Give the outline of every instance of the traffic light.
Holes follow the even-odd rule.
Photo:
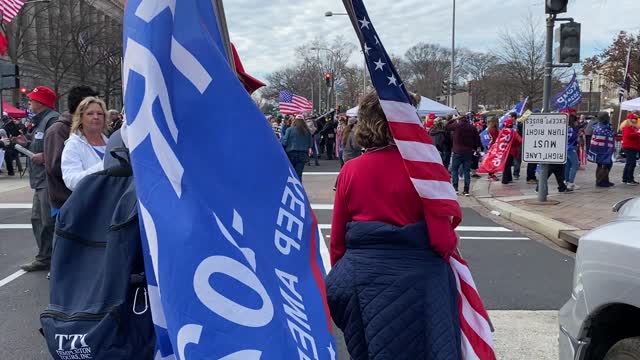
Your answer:
[[[569,0],[545,0],[545,13],[548,14],[555,14],[566,13],[567,11],[567,5]]]
[[[442,82],[442,94],[443,94],[447,95],[449,91],[449,87],[448,82],[449,81],[445,80],[443,81]]]
[[[28,93],[28,89],[24,87],[23,86],[20,90],[21,94],[26,95]]]
[[[326,86],[329,87],[331,87],[332,83],[331,81],[332,79],[332,74],[328,72],[325,75]]]
[[[559,63],[580,63],[580,50],[581,28],[581,24],[574,22],[561,24],[560,30],[559,51]]]

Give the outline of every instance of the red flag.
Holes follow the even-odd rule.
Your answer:
[[[509,128],[505,128],[500,133],[497,140],[491,147],[480,165],[478,172],[481,173],[498,173],[504,171],[509,154],[513,143],[514,137],[513,135],[515,130]]]
[[[8,41],[3,32],[0,32],[0,55],[4,56],[6,54],[8,43]]]

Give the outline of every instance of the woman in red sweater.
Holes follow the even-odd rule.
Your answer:
[[[326,278],[327,298],[333,321],[343,331],[351,358],[355,360],[376,359],[421,359],[440,360],[461,358],[461,341],[456,284],[451,270],[444,258],[433,250],[425,222],[423,203],[408,174],[401,155],[393,140],[387,121],[376,94],[372,92],[360,104],[357,126],[354,133],[356,142],[368,150],[363,155],[346,163],[340,173],[337,184],[331,232],[330,250],[332,269]]]
[[[621,125],[623,137],[622,150],[623,148],[626,158],[626,162],[623,174],[623,183],[629,185],[638,185],[639,183],[635,181],[634,174],[639,152],[640,154],[640,135],[638,121],[638,116],[635,114],[630,114],[625,122]]]

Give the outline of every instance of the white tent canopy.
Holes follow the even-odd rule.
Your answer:
[[[633,111],[640,111],[640,97],[635,99],[634,99],[623,102],[622,101],[621,108],[622,110]]]
[[[446,116],[450,114],[457,114],[457,110],[444,105],[425,97],[421,97],[421,101],[418,107],[417,111],[420,116],[425,116],[433,112],[436,116]],[[357,106],[346,112],[347,116],[352,117],[356,117],[358,112],[359,107]]]

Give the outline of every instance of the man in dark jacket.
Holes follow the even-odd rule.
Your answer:
[[[39,249],[34,261],[28,264],[22,265],[21,269],[28,272],[48,270],[50,266],[54,227],[48,192],[48,185],[46,177],[44,146],[44,140],[46,133],[59,117],[59,113],[54,110],[57,95],[49,87],[39,86],[27,95],[30,99],[30,108],[35,115],[32,119],[32,126],[27,134],[27,138],[21,136],[17,143],[27,147],[34,154],[28,162],[28,166],[30,177],[30,186],[34,191],[31,220],[34,236]]]
[[[327,160],[333,160],[335,150],[336,130],[337,122],[332,119],[333,118],[328,118],[328,120],[324,126],[320,133],[324,139],[325,144],[327,153]]]
[[[59,210],[69,197],[71,192],[66,186],[62,178],[61,159],[65,141],[69,138],[73,115],[81,101],[87,97],[96,96],[99,94],[88,86],[78,86],[71,89],[68,95],[68,112],[63,113],[58,120],[49,129],[46,133],[44,141],[45,164],[49,194],[49,198],[51,205],[52,215],[56,216]]]
[[[450,120],[445,127],[446,130],[453,132],[453,142],[452,171],[453,185],[457,192],[459,183],[459,169],[462,165],[465,183],[463,194],[466,196],[470,196],[471,166],[473,155],[476,151],[480,151],[481,146],[481,142],[479,134],[477,130],[469,121],[465,116],[460,118]]]
[[[5,156],[4,158],[8,172],[8,176],[15,176],[14,165],[14,160],[18,165],[18,170],[21,174],[22,168],[20,161],[18,152],[14,149],[15,143],[10,141],[10,143],[5,145],[3,148],[5,151]],[[18,137],[23,134],[19,125],[7,116],[2,116],[2,128],[6,133],[9,139]]]

